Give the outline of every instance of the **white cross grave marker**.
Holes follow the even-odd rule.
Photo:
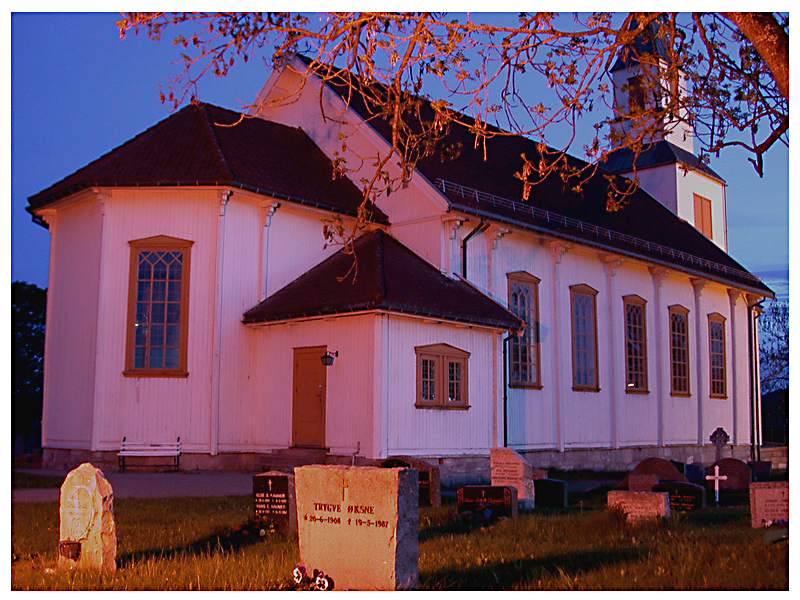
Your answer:
[[[715,474],[705,476],[706,480],[714,480],[715,496],[715,505],[718,506],[719,502],[719,482],[722,480],[727,480],[727,475],[719,475],[719,465],[715,465]]]

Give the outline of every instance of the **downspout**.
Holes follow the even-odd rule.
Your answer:
[[[462,277],[466,280],[468,279],[467,274],[467,242],[474,236],[488,229],[489,225],[483,217],[480,222],[472,231],[468,233],[462,241]]]
[[[217,321],[216,325],[217,331],[215,343],[215,368],[216,384],[212,390],[210,424],[210,454],[216,457],[219,453],[219,430],[221,386],[221,358],[223,322],[223,312],[224,276],[225,256],[226,210],[231,194],[230,190],[221,191],[219,209],[217,259],[218,263],[217,274]]]
[[[508,448],[508,426],[507,428],[508,419],[508,350],[510,342],[512,338],[512,334],[509,332],[508,336],[503,339],[503,349],[502,353],[503,357],[503,447]]]
[[[759,399],[756,363],[757,351],[755,325],[760,305],[757,301],[752,304],[748,304],[748,355],[750,388],[750,428],[751,450],[750,452],[752,460],[760,460],[760,427],[758,427],[758,413],[757,403]]]

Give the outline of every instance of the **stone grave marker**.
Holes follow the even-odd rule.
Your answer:
[[[60,489],[58,568],[93,568],[107,570],[115,570],[117,545],[113,509],[113,489],[101,471],[89,463],[83,463],[67,475]]]
[[[295,487],[297,507],[299,548],[301,563],[309,574],[318,569],[326,575],[333,590],[408,590],[418,588],[419,560],[418,530],[419,522],[418,474],[415,469],[346,466],[338,465],[310,465],[295,468]]]
[[[706,506],[706,490],[703,486],[686,482],[667,482],[663,483],[659,483],[652,488],[653,492],[667,492],[669,495],[670,511],[674,511],[687,512],[701,509]]]
[[[515,488],[517,492],[517,498],[520,508],[535,508],[535,492],[532,469],[529,463],[515,450],[508,448],[492,448],[490,452],[491,472],[491,486],[506,486]]]
[[[276,471],[270,471],[253,476],[253,486],[254,514],[255,518],[272,524],[276,530],[284,533],[297,531],[297,517],[294,484],[294,475]]]
[[[724,447],[728,442],[730,438],[723,428],[719,427],[711,434],[709,439],[715,447],[715,462],[721,461],[722,456],[722,451]]]
[[[532,468],[531,471],[532,477],[534,480],[543,479],[548,479],[548,474],[549,474],[547,469],[540,469]]]
[[[717,465],[719,468],[719,474],[727,477],[727,479],[720,481],[720,489],[727,490],[748,490],[752,479],[752,472],[747,464],[740,460],[732,458],[724,458],[714,463],[711,467],[712,472]]]
[[[463,521],[479,525],[485,525],[493,522],[500,518],[513,518],[518,516],[518,500],[515,487],[509,486],[465,486],[457,489],[457,510],[460,517]]]
[[[750,468],[756,481],[768,479],[772,473],[772,465],[771,461],[748,461],[747,464]]]
[[[568,506],[568,502],[567,485],[565,481],[553,479],[546,478],[542,479],[534,479],[536,506],[539,508],[562,508]]]
[[[650,473],[639,474],[631,473],[628,478],[628,489],[631,491],[652,491],[654,486],[659,483],[659,478],[657,475]]]
[[[607,496],[607,504],[609,508],[621,510],[626,516],[626,522],[635,525],[659,521],[670,517],[670,506],[668,492],[635,492],[623,490],[610,490]]]
[[[441,506],[441,488],[439,467],[428,462],[417,458],[406,456],[391,456],[386,459],[376,462],[374,466],[379,466],[385,468],[392,468],[399,467],[416,469],[419,473],[419,507],[437,506]]]
[[[629,472],[618,486],[619,489],[629,489],[629,484],[631,476],[651,474],[658,477],[659,482],[674,481],[686,481],[686,477],[669,461],[658,457],[650,457],[642,461],[630,472]]]
[[[754,482],[749,485],[751,521],[752,528],[768,527],[772,525],[788,525],[789,515],[789,482]]]

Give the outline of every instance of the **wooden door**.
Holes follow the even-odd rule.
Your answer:
[[[325,447],[326,367],[321,363],[321,358],[326,352],[326,346],[321,347],[299,348],[294,348],[293,387],[293,447]]]

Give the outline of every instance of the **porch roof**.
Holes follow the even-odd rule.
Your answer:
[[[243,314],[243,323],[254,324],[330,315],[382,310],[503,329],[519,329],[523,323],[505,308],[462,279],[453,279],[446,276],[381,229],[360,235],[353,244],[352,252],[342,249]]]

